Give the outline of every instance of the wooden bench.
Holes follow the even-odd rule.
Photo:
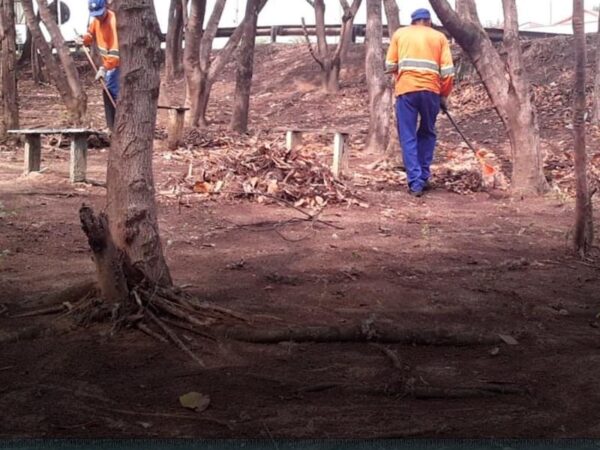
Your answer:
[[[348,170],[348,152],[346,146],[348,139],[351,134],[349,130],[331,129],[321,128],[323,129],[309,128],[280,128],[279,131],[285,131],[286,135],[286,149],[291,150],[303,144],[303,134],[314,134],[329,135],[333,134],[333,160],[331,168],[333,175],[338,179],[343,173]]]
[[[41,168],[41,135],[54,135],[58,134],[67,136],[71,138],[70,159],[70,182],[86,182],[88,137],[93,134],[98,134],[98,131],[80,128],[66,129],[32,129],[10,130],[7,132],[13,135],[24,136],[25,140],[24,161],[24,173],[39,172]]]
[[[159,105],[158,109],[168,110],[169,116],[167,146],[170,150],[176,150],[182,141],[182,137],[185,121],[185,114],[191,108],[179,106],[169,106]]]

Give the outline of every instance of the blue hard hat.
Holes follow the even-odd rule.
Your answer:
[[[106,0],[89,0],[88,4],[90,15],[93,17],[100,17],[104,15],[106,11]]]
[[[411,14],[411,20],[413,23],[418,20],[431,20],[431,15],[429,10],[425,8],[421,8],[416,10]]]

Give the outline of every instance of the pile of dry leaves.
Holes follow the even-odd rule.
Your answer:
[[[179,195],[183,193],[194,193],[208,197],[218,194],[236,198],[248,198],[261,203],[280,200],[293,204],[297,207],[320,208],[328,204],[362,204],[348,186],[334,177],[329,167],[322,163],[317,153],[310,150],[288,150],[279,143],[260,140],[256,137],[239,140],[217,137],[215,141],[209,142],[210,137],[188,136],[189,141],[193,140],[196,148],[185,150],[179,150],[173,154],[164,155],[169,159],[181,159],[189,164],[187,176],[177,179],[170,179],[162,188],[161,194]]]

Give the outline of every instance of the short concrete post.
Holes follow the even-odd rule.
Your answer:
[[[286,135],[286,147],[288,150],[292,150],[296,148],[300,145],[302,144],[302,133],[298,131],[287,130]]]
[[[348,169],[348,157],[345,144],[346,138],[346,134],[342,133],[336,132],[334,136],[333,151],[333,157],[332,172],[335,177],[338,178]]]
[[[38,134],[31,134],[25,136],[24,159],[24,173],[27,174],[34,171],[40,171],[41,165],[41,136]]]
[[[271,43],[276,43],[277,41],[277,36],[279,31],[279,27],[275,26],[272,26],[270,31],[270,35]]]
[[[86,181],[87,161],[87,150],[88,146],[87,142],[88,136],[85,134],[72,135],[70,154],[70,181],[73,183]]]
[[[182,108],[178,108],[174,109],[169,109],[169,123],[167,145],[169,150],[176,150],[180,144],[182,140],[182,136],[184,127],[186,110]]]

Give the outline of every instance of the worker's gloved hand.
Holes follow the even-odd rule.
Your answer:
[[[106,68],[103,66],[101,66],[97,72],[95,77],[95,81],[97,81],[101,79],[105,79],[107,72]]]
[[[78,46],[82,46],[84,45],[84,41],[82,36],[76,36],[74,40],[75,44]]]
[[[448,111],[448,108],[447,97],[440,97],[440,107],[441,111],[446,112]]]

